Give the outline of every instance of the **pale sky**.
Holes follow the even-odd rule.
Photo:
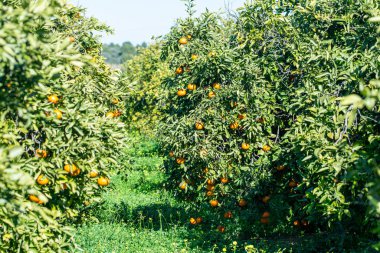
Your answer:
[[[169,32],[170,27],[174,25],[176,19],[186,17],[185,6],[181,0],[71,0],[74,5],[79,5],[87,8],[87,16],[94,16],[113,28],[116,32],[112,35],[104,35],[103,42],[108,43],[112,42],[117,43],[121,43],[126,41],[130,41],[134,44],[139,44],[143,42],[150,42],[153,36],[163,35]],[[227,7],[233,10],[244,5],[245,0],[196,0],[197,15],[207,8],[211,11],[223,11]]]

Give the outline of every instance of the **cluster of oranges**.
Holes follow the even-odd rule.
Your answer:
[[[109,185],[110,179],[106,177],[99,177],[99,172],[93,170],[88,173],[89,178],[98,178],[97,183],[100,187],[104,187]],[[63,170],[67,172],[70,176],[75,177],[79,176],[81,173],[81,169],[74,164],[67,164],[63,166]],[[36,178],[36,183],[41,186],[49,185],[50,179],[45,175],[41,174]],[[48,157],[48,151],[43,149],[36,149],[35,154],[36,158],[44,159]],[[52,104],[57,105],[60,101],[59,97],[55,94],[48,96],[48,101]],[[40,204],[44,204],[44,202],[34,195],[29,195],[29,200],[36,203]],[[54,111],[57,119],[62,119],[62,113],[57,107]],[[114,113],[114,117],[118,117],[122,114],[118,111]],[[62,189],[67,189],[67,184],[62,184]],[[118,100],[114,99],[112,104],[117,104]]]

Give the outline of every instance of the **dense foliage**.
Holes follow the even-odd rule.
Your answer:
[[[163,82],[163,89],[170,92],[163,109],[164,117],[159,127],[159,136],[169,158],[164,166],[171,177],[169,185],[181,197],[189,201],[194,208],[207,208],[216,214],[212,226],[235,235],[261,236],[271,234],[293,234],[323,232],[341,234],[342,247],[354,247],[358,235],[374,241],[379,239],[372,233],[380,216],[370,207],[368,197],[376,203],[379,159],[379,106],[376,86],[380,73],[377,27],[369,19],[379,14],[378,1],[273,1],[248,2],[240,11],[236,20],[225,20],[211,13],[204,13],[198,18],[190,17],[179,22],[165,38],[162,55],[164,60],[169,62],[173,74]],[[351,93],[361,93],[368,98],[362,100]]]
[[[0,221],[0,252],[59,252],[66,251],[74,245],[64,224],[76,217],[84,206],[88,205],[99,192],[101,187],[109,185],[108,173],[110,164],[117,162],[118,146],[122,146],[124,125],[118,120],[124,105],[121,101],[124,95],[123,88],[117,80],[117,73],[112,72],[100,56],[101,45],[92,32],[108,29],[93,18],[89,19],[83,17],[83,10],[71,6],[60,0],[48,0],[44,1],[1,1],[0,6],[0,162]]]

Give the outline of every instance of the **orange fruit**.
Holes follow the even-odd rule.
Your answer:
[[[115,116],[114,112],[107,112],[106,115],[107,118],[114,118]]]
[[[193,90],[191,91],[196,90],[196,86],[197,87],[195,84],[188,84],[187,89],[189,90]]]
[[[203,222],[203,221],[202,217],[197,217],[196,220],[197,224],[199,224]]]
[[[42,175],[39,175],[37,179],[38,180],[36,180],[39,185],[47,185],[49,183],[49,179],[46,177]]]
[[[203,172],[206,174],[209,172],[208,168],[204,168]]]
[[[185,158],[181,157],[180,157],[176,158],[177,165],[178,164],[184,164],[185,162]]]
[[[261,219],[260,217],[260,222],[263,224],[268,224],[269,222],[269,218],[262,217]]]
[[[61,112],[59,109],[54,109],[54,113],[56,114],[56,118],[59,120],[61,120],[63,116],[62,110]]]
[[[208,98],[210,98],[210,99],[216,96],[216,93],[212,91],[211,90],[208,94]]]
[[[213,199],[215,200],[210,200],[210,205],[213,207],[217,207],[219,204],[218,200],[217,200]]]
[[[221,183],[226,184],[230,181],[229,180],[227,177],[222,177],[221,179]]]
[[[36,152],[36,156],[39,158],[46,158],[47,156],[47,151],[45,150],[37,149]]]
[[[182,181],[179,185],[179,188],[182,190],[186,190],[187,186],[187,183],[183,181],[183,183]]]
[[[185,89],[180,89],[177,91],[177,95],[180,97],[184,97],[187,93]]]
[[[64,170],[70,174],[71,175],[72,175],[76,174],[79,169],[76,165],[73,164],[71,165],[66,164],[64,167]]]
[[[280,165],[276,167],[277,171],[281,171],[285,170],[285,166],[284,165]]]
[[[178,76],[179,75],[183,73],[183,68],[182,67],[178,67],[175,72]]]
[[[192,37],[192,35],[188,35],[186,36],[189,41]]]
[[[270,198],[270,196],[264,196],[262,199],[263,203],[267,204],[269,202]]]
[[[188,39],[186,37],[182,37],[179,39],[179,43],[182,45],[186,45],[188,43]]]
[[[98,176],[99,174],[97,171],[93,170],[92,172],[91,170],[89,174],[90,178],[94,178]]]
[[[169,154],[170,157],[174,157],[174,152],[172,151],[170,151]]]
[[[195,124],[195,128],[198,130],[203,130],[204,128],[204,123],[200,122],[196,122]]]
[[[242,120],[246,118],[246,114],[239,114],[238,117],[238,119]]]
[[[72,36],[70,36],[69,39],[70,42],[72,43],[76,41],[76,39]]]
[[[59,101],[59,99],[57,95],[53,94],[53,95],[48,96],[48,101],[53,104],[57,104]]]
[[[297,186],[297,182],[293,179],[289,182],[289,187],[293,188]]]
[[[191,57],[191,59],[195,61],[196,60],[198,59],[198,55],[194,54],[192,54]]]
[[[29,195],[29,200],[33,202],[38,203],[42,202],[37,196],[33,195]]]
[[[97,182],[99,186],[104,187],[109,185],[110,181],[111,180],[105,177],[101,177],[99,178],[98,178]]]
[[[210,197],[214,195],[213,191],[207,191],[206,196]]]
[[[215,83],[212,85],[214,89],[220,89],[221,88],[221,84],[219,83]]]
[[[211,186],[215,185],[215,180],[211,179],[208,179],[207,181],[207,185],[210,185]]]
[[[208,191],[213,191],[215,188],[215,186],[211,185],[207,185],[206,188]]]
[[[114,117],[119,117],[123,114],[122,113],[120,110],[116,110],[112,113],[114,113]]]
[[[239,123],[237,122],[232,123],[230,125],[230,129],[235,130],[239,127]]]
[[[190,224],[195,225],[197,224],[197,222],[195,218],[190,218]]]
[[[245,199],[241,199],[238,201],[238,205],[241,207],[246,207],[248,203]]]
[[[224,218],[229,219],[230,219],[234,216],[233,215],[231,211],[228,211],[224,213]]]
[[[217,227],[217,228],[219,232],[224,233],[225,231],[225,227],[220,225]]]
[[[293,223],[293,225],[298,227],[298,226],[302,225],[301,224],[299,220],[295,220]]]
[[[262,148],[263,151],[266,152],[270,151],[271,149],[271,147],[267,145],[264,145]]]
[[[270,217],[270,213],[267,211],[266,211],[262,214],[262,218],[269,218]]]
[[[245,150],[249,150],[250,146],[248,143],[242,143],[241,148],[243,149],[241,150],[247,151]]]

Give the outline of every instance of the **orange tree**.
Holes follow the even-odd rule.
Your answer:
[[[144,49],[140,49],[138,55],[132,59],[124,63],[123,69],[123,73],[121,80],[128,88],[128,95],[125,102],[129,105],[126,109],[125,119],[131,129],[138,129],[139,131],[150,132],[154,129],[159,119],[161,118],[158,104],[161,104],[161,98],[165,97],[167,92],[163,89],[160,88],[161,81],[167,76],[169,72],[168,67],[166,62],[160,60],[160,43],[159,42]]]
[[[374,172],[369,164],[377,164],[378,142],[370,136],[378,136],[378,105],[372,104],[375,110],[358,110],[342,97],[360,90],[362,85],[379,76],[379,64],[372,60],[378,58],[376,26],[368,22],[369,10],[379,10],[374,0],[363,3],[336,0],[315,2],[303,1],[256,1],[239,10],[239,15],[236,21],[221,19],[210,13],[205,13],[199,18],[190,17],[180,21],[165,38],[163,49],[163,59],[168,60],[174,74],[163,82],[163,87],[169,91],[164,119],[159,127],[161,142],[168,158],[165,165],[170,176],[170,184],[178,195],[190,201],[196,206],[205,206],[217,213],[214,226],[224,222],[227,231],[249,231],[252,235],[271,232],[296,233],[300,231],[328,231],[341,229],[367,236],[376,219],[368,207],[367,185],[373,182]]]
[[[55,237],[61,231],[55,220],[63,224],[67,218],[75,218],[83,207],[90,204],[101,188],[109,184],[108,173],[112,164],[116,164],[117,147],[123,144],[123,124],[119,121],[124,105],[123,101],[124,91],[117,79],[117,73],[111,71],[99,55],[101,45],[92,31],[109,30],[103,25],[99,24],[97,20],[84,18],[83,10],[67,5],[64,1],[52,0],[50,1],[3,1],[0,5],[0,21],[2,25],[0,29],[0,119],[1,123],[0,136],[0,149],[5,151],[1,158],[2,169],[6,172],[1,174],[1,181],[6,181],[9,176],[9,170],[15,166],[19,171],[9,184],[1,184],[1,192],[8,196],[17,195],[16,200],[7,202],[7,209],[1,209],[0,216],[3,221],[0,230],[0,236],[7,239],[1,241],[0,248],[10,252],[15,250],[43,252],[57,252],[68,247],[64,242],[63,236]],[[21,147],[25,152],[11,160],[7,158],[7,149],[12,146]],[[7,210],[22,210],[26,216],[15,217],[15,213]],[[16,175],[25,175],[25,180],[19,181]],[[28,175],[34,180],[30,183]]]

